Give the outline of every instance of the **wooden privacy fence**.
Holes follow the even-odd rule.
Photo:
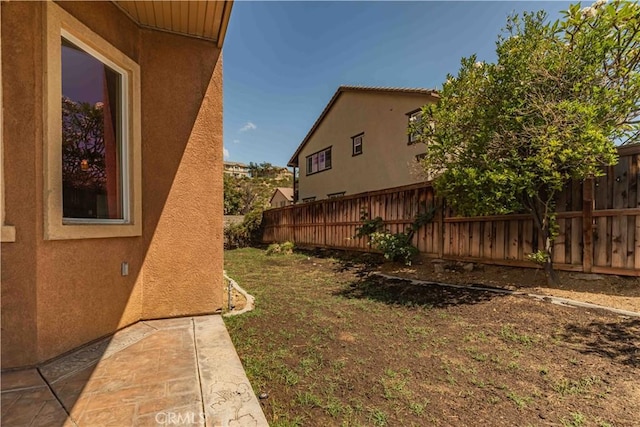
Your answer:
[[[619,148],[620,159],[617,165],[608,168],[605,177],[568,185],[557,199],[559,234],[554,243],[553,260],[557,269],[562,270],[636,276],[640,276],[640,199],[637,194],[640,178],[640,145]],[[438,200],[429,184],[412,185],[324,200],[265,211],[263,217],[265,243],[291,241],[301,247],[317,247],[364,251],[371,251],[366,238],[354,238],[363,210],[368,212],[369,218],[381,217],[387,229],[393,233],[404,231],[427,206],[446,206],[446,201]],[[415,233],[412,243],[424,254],[431,257],[513,266],[536,267],[526,256],[542,248],[543,244],[530,215],[519,214],[479,217],[460,217],[452,215],[450,209],[439,208],[433,222],[422,227]]]

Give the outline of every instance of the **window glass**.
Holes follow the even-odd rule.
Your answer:
[[[329,148],[313,154],[306,157],[307,165],[307,175],[325,170],[331,168],[331,148]]]
[[[353,145],[352,153],[354,156],[357,155],[362,154],[362,149],[363,137],[361,134],[360,136],[352,137],[352,147]]]
[[[122,75],[62,37],[61,59],[62,71],[62,166],[63,218],[123,219],[122,162]]]
[[[418,111],[411,113],[409,116],[409,126],[410,126],[416,123],[420,119],[422,115],[422,111]],[[419,139],[419,134],[417,133],[410,133],[409,136],[409,143],[417,142]]]

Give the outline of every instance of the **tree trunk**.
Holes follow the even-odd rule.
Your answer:
[[[548,221],[545,221],[542,232],[543,237],[545,244],[544,250],[546,255],[546,258],[544,264],[544,270],[547,281],[548,286],[552,287],[556,287],[559,283],[559,279],[556,271],[554,270],[552,260],[553,242],[550,235]]]
[[[542,203],[537,203],[529,199],[528,207],[532,214],[535,226],[541,234],[543,238],[544,246],[543,250],[546,256],[543,265],[544,270],[548,286],[555,287],[559,285],[559,278],[556,271],[553,268],[552,255],[553,257],[553,241],[551,233],[551,228],[550,219],[548,214],[548,210],[544,208]]]

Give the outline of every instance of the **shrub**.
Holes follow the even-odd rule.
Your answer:
[[[407,265],[411,265],[412,259],[420,251],[410,243],[411,238],[408,234],[402,233],[391,234],[391,233],[384,231],[382,232],[375,232],[370,235],[372,246],[381,251],[386,259],[392,261],[401,261]]]
[[[231,249],[250,246],[259,243],[262,235],[262,211],[257,209],[246,214],[242,223],[231,225],[224,230],[225,249]]]
[[[280,244],[278,243],[274,243],[268,246],[266,251],[266,255],[270,256],[271,255],[292,255],[294,247],[294,243],[288,241]]]
[[[369,244],[376,249],[381,251],[386,259],[394,262],[401,261],[407,265],[411,265],[413,257],[418,254],[419,250],[410,243],[414,235],[419,228],[432,221],[435,215],[435,207],[431,206],[427,207],[425,203],[423,211],[416,216],[413,223],[409,226],[405,232],[392,234],[384,228],[384,221],[380,216],[370,220],[366,210],[361,210],[361,224],[356,230],[356,237],[361,238],[367,236],[370,238]]]

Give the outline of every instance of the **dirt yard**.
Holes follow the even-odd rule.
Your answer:
[[[434,267],[438,261],[424,257],[419,259],[411,266],[394,263],[379,264],[378,269],[385,274],[414,279],[457,284],[476,284],[503,288],[537,294],[557,296],[640,313],[640,278],[636,277],[588,274],[558,271],[560,282],[559,287],[549,288],[543,270],[486,265],[473,264],[473,271],[467,271],[463,268],[469,263],[460,263],[450,262],[443,265],[446,271],[436,273]],[[377,264],[374,257],[372,263]]]
[[[271,426],[638,426],[640,410],[640,320],[598,310],[564,307],[525,297],[447,288],[434,285],[413,285],[403,280],[386,280],[369,273],[376,270],[434,280],[431,264],[418,264],[414,268],[380,265],[373,258],[335,258],[328,255],[299,254],[267,257],[261,249],[244,249],[225,252],[226,272],[256,298],[256,311],[224,320],[244,365]],[[523,271],[521,279],[507,269],[489,268],[468,273],[446,272],[436,280],[518,287],[543,291],[534,271]],[[615,281],[613,289],[595,288],[594,282],[580,279],[595,297],[629,298],[630,304],[637,304],[637,294],[632,289],[638,279]],[[567,288],[552,291],[577,292],[578,281]]]

